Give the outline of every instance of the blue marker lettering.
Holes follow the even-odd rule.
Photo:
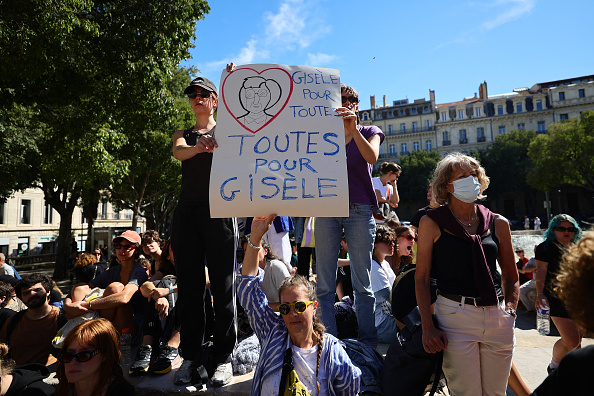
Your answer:
[[[268,166],[268,167],[270,171],[276,171],[280,170],[282,166],[280,162],[276,160],[271,160]],[[273,167],[273,163],[274,165],[274,170]]]
[[[275,138],[275,147],[278,152],[285,152],[288,150],[289,146],[289,137],[286,133],[285,136],[286,142],[286,146],[284,150],[280,149],[278,146],[278,140],[279,136],[278,134]]]
[[[323,137],[324,141],[328,142],[336,147],[336,150],[332,152],[324,152],[324,155],[329,156],[335,155],[339,152],[340,148],[339,144],[333,141],[329,140],[329,138],[338,138],[338,135],[335,133],[327,133],[323,135]]]
[[[220,193],[222,198],[227,201],[232,201],[235,197],[235,193],[239,193],[240,191],[241,190],[236,190],[232,191],[230,196],[225,195],[225,188],[226,184],[233,180],[237,180],[237,177],[232,177],[223,182],[220,189]]]
[[[267,183],[268,180],[272,181],[276,181],[277,178],[275,177],[266,177],[262,179],[262,184],[273,187],[275,187],[276,191],[274,194],[268,196],[262,194],[261,197],[265,199],[269,199],[272,198],[277,195],[280,191],[280,189],[276,184],[272,183]]]
[[[286,178],[288,179],[284,179],[283,188],[283,195],[282,199],[285,200],[292,200],[297,199],[297,197],[291,196],[287,196],[287,190],[297,189],[297,187],[295,186],[287,186],[287,182],[290,181],[296,181],[296,179],[294,178]]]
[[[314,196],[310,194],[306,194],[306,183],[305,178],[302,178],[302,198],[314,198]]]
[[[300,138],[300,134],[304,134],[307,132],[303,131],[293,131],[295,132],[290,132],[291,134],[295,134],[297,135],[296,142],[296,152],[299,153],[299,148],[300,150],[299,144]]]
[[[263,166],[267,164],[267,160],[265,159],[257,158],[256,161],[255,174],[257,174],[257,171],[260,166]]]
[[[322,181],[335,182],[337,181],[337,179],[319,178],[318,179],[318,185],[319,197],[328,197],[337,196],[337,194],[323,194],[322,191],[323,188],[334,188],[337,186],[333,184],[322,184]]]
[[[245,137],[254,137],[254,135],[230,135],[229,138],[240,137],[241,139],[239,154],[241,157],[242,153],[242,152],[244,140]]]
[[[287,165],[288,160],[289,161],[288,159],[284,161],[284,168],[288,171],[294,170],[296,168],[297,164],[296,160],[293,160],[293,165],[290,169]]]
[[[306,153],[309,154],[314,154],[318,152],[316,151],[310,151],[310,146],[317,145],[317,143],[311,141],[311,139],[312,135],[316,135],[320,133],[318,132],[308,132],[308,140]]]
[[[312,161],[308,158],[301,158],[299,159],[300,163],[300,172],[303,172],[303,168],[305,167],[309,169],[314,173],[319,173],[309,165],[311,162]]]
[[[263,136],[256,144],[254,147],[254,152],[258,154],[262,154],[268,152],[271,147],[271,143],[269,138],[267,136]],[[266,141],[268,145],[266,149],[262,151],[258,149],[260,144],[264,139]]]

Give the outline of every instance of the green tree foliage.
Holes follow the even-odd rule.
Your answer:
[[[432,178],[435,168],[440,159],[440,155],[435,151],[415,151],[405,156],[401,157],[402,174],[398,181],[398,189],[402,199],[409,201],[426,201],[427,188],[429,183]]]
[[[584,112],[581,118],[572,118],[567,121],[551,125],[547,134],[538,135],[529,146],[528,154],[534,165],[528,176],[528,181],[534,188],[545,191],[561,184],[566,184],[581,187],[592,193],[594,189],[594,111]]]
[[[135,157],[119,155],[131,141],[139,140],[138,131],[170,130],[177,114],[167,87],[181,59],[187,58],[196,23],[210,10],[205,0],[114,0],[110,1],[90,0],[0,0],[0,113],[2,146],[6,140],[11,147],[24,148],[22,157],[36,152],[38,159],[24,181],[17,175],[6,183],[8,189],[19,188],[31,181],[43,189],[46,200],[60,213],[61,221],[58,242],[58,259],[54,275],[59,278],[64,277],[69,248],[72,213],[81,196],[93,196],[84,193],[85,189],[96,190],[99,185],[107,186],[129,173],[135,161]],[[25,158],[16,157],[13,162],[26,162]],[[15,139],[19,132],[28,139]],[[13,114],[20,107],[23,115]]]

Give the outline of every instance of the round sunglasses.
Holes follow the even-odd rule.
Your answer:
[[[575,227],[569,227],[558,226],[554,227],[554,230],[560,232],[566,232],[574,233],[578,231],[579,230]]]
[[[198,92],[195,91],[186,95],[189,97],[187,98],[194,99],[198,97],[204,98],[204,99],[212,97],[211,96],[211,92],[207,91],[204,91]]]
[[[294,306],[295,311],[300,314],[304,312],[309,306],[309,305],[313,304],[313,301],[297,301],[294,303],[283,303],[279,305],[279,312],[283,315],[287,315],[291,312],[291,307]]]
[[[418,239],[417,237],[414,237],[410,235],[402,235],[400,236],[398,237],[400,238],[404,238],[410,241],[412,241],[414,240],[416,243]]]
[[[61,352],[59,356],[58,355],[58,360],[63,363],[70,363],[75,357],[78,362],[84,363],[88,361],[100,352],[97,348],[96,350],[92,351],[83,351],[75,354],[70,352],[65,351]]]

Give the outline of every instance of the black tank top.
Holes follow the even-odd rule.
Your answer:
[[[437,289],[443,292],[471,297],[480,297],[479,289],[474,286],[474,267],[472,255],[472,247],[470,241],[466,241],[447,232],[440,225],[441,236],[434,244],[433,250],[432,271],[432,276],[437,279]],[[502,295],[501,282],[501,275],[496,266],[496,261],[498,254],[498,241],[492,228],[488,235],[483,238],[481,243],[484,251],[486,260],[492,276],[497,295]]]
[[[213,154],[209,153],[200,153],[188,159],[182,161],[182,181],[179,202],[197,202],[209,204],[209,185]],[[200,134],[192,129],[184,130],[183,136],[187,144],[194,147]],[[216,126],[209,131],[211,136],[214,136]]]

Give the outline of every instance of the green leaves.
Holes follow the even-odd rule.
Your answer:
[[[407,155],[401,158],[402,174],[398,181],[398,187],[400,192],[405,197],[407,201],[419,201],[424,202],[426,198],[428,184],[432,178],[434,170],[440,159],[440,155],[435,151],[414,151]]]

